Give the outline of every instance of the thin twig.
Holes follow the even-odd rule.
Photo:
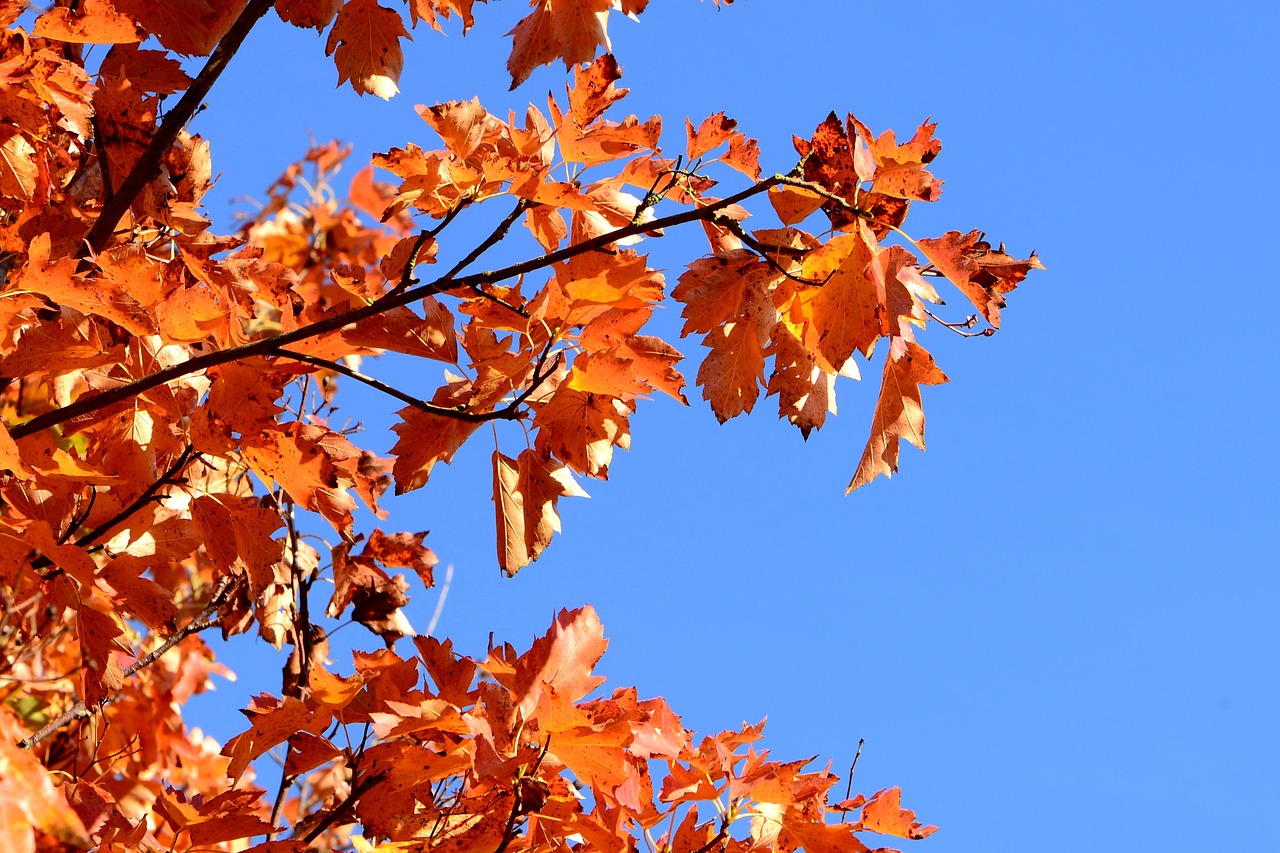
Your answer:
[[[852,761],[848,776],[845,800],[849,799],[851,795],[854,774],[856,770],[856,765],[860,757],[865,742],[865,738],[860,738],[858,744],[855,755]],[[845,823],[846,814],[842,813],[840,823]]]
[[[175,479],[193,458],[201,455],[189,444],[179,456],[163,474],[149,485],[136,499],[110,519],[78,539],[75,544],[80,547],[86,547],[104,536],[114,528],[144,507],[155,498],[159,490],[165,486],[175,483]]]
[[[502,408],[488,412],[472,412],[460,407],[445,407],[422,400],[368,375],[355,370],[339,362],[329,360],[307,354],[281,348],[276,352],[281,356],[333,371],[351,378],[403,402],[416,409],[432,414],[461,421],[478,423],[502,419],[516,420],[520,418],[519,406],[549,375],[539,375],[537,367],[529,389],[515,400]],[[538,363],[539,369],[542,364],[541,358]]]
[[[122,680],[127,679],[153,663],[186,637],[220,624],[221,617],[212,618],[212,614],[221,606],[231,588],[231,578],[223,578],[210,601],[195,619],[151,652],[138,659],[123,671]],[[97,703],[93,709],[89,708],[83,700],[79,700],[67,711],[47,724],[32,736],[17,743],[20,748],[27,749],[36,746],[70,722],[91,716],[95,710],[109,704],[122,694],[117,693]]]
[[[995,334],[995,329],[990,327],[977,332],[966,331],[975,327],[979,319],[977,314],[971,315],[963,322],[949,322],[942,319],[925,307],[924,312],[937,323],[955,333],[965,338],[982,337],[989,337]]]
[[[743,228],[740,222],[727,215],[718,215],[710,221],[727,229],[762,258],[773,269],[788,279],[807,286],[822,287],[835,275],[836,269],[832,270],[822,281],[811,280],[794,274],[785,269],[770,253],[767,247],[758,241]]]

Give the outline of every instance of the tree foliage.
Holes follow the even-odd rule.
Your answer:
[[[559,499],[585,495],[580,479],[607,477],[615,448],[627,449],[635,407],[659,392],[687,404],[679,350],[645,329],[669,285],[642,251],[670,229],[698,225],[710,243],[669,292],[705,349],[696,383],[719,421],[753,410],[763,392],[806,437],[834,412],[836,384],[882,351],[880,394],[850,490],[898,470],[900,441],[924,448],[921,387],[947,381],[921,339],[931,322],[974,337],[998,329],[1006,297],[1039,261],[1015,258],[974,232],[913,239],[903,228],[911,204],[938,200],[935,125],[924,123],[906,141],[834,112],[795,142],[786,171],[764,174],[759,146],[724,113],[686,122],[674,156],[662,150],[662,119],[625,116],[607,29],[611,12],[639,16],[648,0],[536,0],[510,32],[513,89],[537,67],[561,60],[570,73],[565,92],[504,120],[474,100],[417,107],[433,141],[377,153],[338,195],[333,182],[348,149],[319,144],[278,178],[258,214],[235,234],[216,234],[200,204],[213,179],[209,142],[184,128],[246,36],[271,11],[286,24],[324,31],[340,80],[362,94],[394,96],[410,33],[476,23],[473,0],[410,0],[400,9],[371,0],[64,0],[28,21],[22,1],[0,1],[0,560],[0,827],[17,851],[261,849],[512,850],[863,851],[862,832],[916,839],[929,834],[892,790],[836,800],[834,774],[757,752],[760,725],[697,739],[664,702],[623,688],[593,699],[604,632],[591,608],[563,612],[527,652],[503,644],[476,661],[411,628],[403,613],[411,578],[430,588],[437,560],[420,533],[356,529],[358,503],[385,520],[385,492],[418,489],[469,440],[491,440],[497,564],[511,575],[538,558],[561,528]],[[253,631],[284,654],[281,685],[252,699],[243,733],[219,745],[183,720],[183,705],[224,669],[200,634],[216,627],[224,637]],[[380,458],[330,421],[340,383],[368,384],[399,406],[392,457]],[[352,618],[380,637],[385,648],[356,654],[348,676],[329,660],[324,619]],[[365,372],[369,357],[391,352],[440,366],[435,390],[401,389]],[[943,278],[975,306],[971,319],[947,324],[932,313]],[[455,224],[480,205],[504,206],[496,229],[468,242]],[[284,765],[274,792],[254,787],[255,761],[276,750]],[[497,244],[525,245],[524,260],[486,267]],[[300,533],[309,513],[333,530],[331,547]],[[334,586],[322,618],[311,591],[322,577]],[[748,228],[750,210],[777,221]],[[479,427],[513,421],[510,434]]]

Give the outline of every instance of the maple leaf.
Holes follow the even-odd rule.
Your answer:
[[[567,468],[555,460],[527,448],[514,461],[495,450],[493,456],[495,510],[498,535],[498,560],[500,568],[509,576],[538,558],[551,540],[553,534],[561,531],[560,519],[556,509],[559,497],[589,497],[578,485]]]
[[[864,829],[876,833],[911,839],[922,839],[937,831],[938,826],[924,826],[916,819],[913,811],[900,808],[901,789],[895,786],[881,791],[872,796],[864,806],[860,823]]]
[[[820,289],[808,291],[802,296],[806,318],[816,338],[813,347],[831,369],[837,370],[857,351],[868,357],[880,331],[876,288],[868,269],[873,257],[875,241],[868,230],[862,229],[852,234],[838,235],[804,259],[802,276],[807,280],[822,283]]]
[[[34,148],[22,133],[11,127],[0,125],[0,196],[7,196],[11,198],[32,199],[35,193],[39,169]]]
[[[326,43],[326,55],[333,55],[339,74],[338,86],[348,81],[358,94],[370,93],[387,101],[400,91],[397,84],[403,65],[403,56],[399,38],[411,38],[399,14],[378,4],[375,0],[348,0],[339,11]]]
[[[53,775],[31,754],[14,745],[28,734],[8,705],[0,707],[0,830],[12,853],[36,853],[36,833],[47,834],[63,843],[84,849],[91,846],[91,841],[81,820],[69,805],[61,787],[55,784]]]
[[[594,609],[588,605],[574,610],[561,610],[547,634],[535,641],[530,649],[516,661],[511,689],[520,711],[528,717],[536,706],[545,686],[549,685],[570,702],[577,701],[599,686],[605,678],[592,675],[592,671],[607,648],[609,642],[604,638],[602,626]]]
[[[907,343],[901,355],[896,356],[891,352],[886,358],[881,389],[873,417],[871,436],[860,461],[856,474],[847,488],[846,493],[867,484],[881,474],[890,477],[898,470],[899,440],[904,438],[919,449],[924,450],[924,418],[919,385],[935,385],[947,382],[947,377],[935,364],[931,355],[916,343]]]
[[[286,425],[266,427],[256,434],[243,436],[241,444],[243,456],[252,469],[266,481],[279,483],[298,505],[317,512],[327,519],[346,540],[352,537],[352,512],[356,503],[347,491],[355,482],[349,471],[350,464],[360,459],[360,453],[341,435],[323,427],[295,422]]]
[[[590,62],[594,57],[598,46],[603,46],[607,53],[611,48],[607,33],[607,20],[611,0],[533,0],[534,11],[524,18],[507,34],[513,36],[513,48],[506,67],[512,76],[511,90],[520,85],[536,67],[549,64],[557,58],[563,59],[566,69],[576,64]]]
[[[979,230],[963,235],[957,231],[951,231],[939,238],[918,240],[916,244],[935,267],[963,292],[994,328],[1000,327],[1000,309],[1006,305],[1004,295],[1013,290],[1023,281],[1031,269],[1044,269],[1035,253],[1025,260],[1018,260],[1006,254],[1003,244],[994,251]]]
[[[177,53],[190,56],[202,56],[210,54],[218,42],[229,29],[246,5],[247,0],[230,0],[226,2],[208,2],[204,0],[110,0],[116,10],[130,16],[144,29],[157,37],[163,46]]]
[[[379,567],[371,554],[349,555],[351,543],[343,543],[332,549],[334,580],[334,592],[326,611],[327,615],[335,618],[341,615],[348,605],[353,605],[352,618],[383,638],[390,646],[399,636],[412,635],[414,631],[400,609],[409,602],[407,596],[408,585],[402,575],[390,576]]]
[[[321,32],[332,21],[343,5],[344,0],[276,0],[274,7],[281,20],[301,28],[313,28]]]
[[[412,21],[415,27],[419,20],[426,20],[429,26],[438,31],[443,29],[439,23],[438,18],[448,19],[455,14],[462,18],[464,35],[474,24],[474,18],[472,10],[475,0],[409,0]]]
[[[33,27],[32,34],[37,37],[49,38],[71,43],[100,44],[114,44],[140,41],[136,25],[132,18],[119,12],[106,0],[86,0],[75,7],[55,7],[40,15]]]
[[[614,446],[630,449],[630,436],[628,419],[635,406],[611,396],[562,387],[535,406],[534,426],[538,429],[535,446],[543,456],[553,454],[581,474],[606,480]]]
[[[461,446],[480,425],[479,421],[469,421],[424,411],[413,407],[407,407],[396,412],[401,421],[392,428],[400,437],[390,453],[396,458],[393,469],[397,495],[422,487],[426,483],[434,464],[442,461],[448,464]]]

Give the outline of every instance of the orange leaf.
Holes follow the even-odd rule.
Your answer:
[[[1025,278],[1031,269],[1044,269],[1035,253],[1025,260],[1018,260],[1006,254],[1003,245],[994,251],[981,232],[974,230],[963,236],[957,231],[948,232],[939,238],[918,240],[917,244],[932,264],[963,292],[994,328],[1000,327],[1000,309],[1006,305],[1004,294],[1014,290]]]
[[[38,17],[31,32],[35,36],[73,43],[100,44],[135,43],[140,41],[135,23],[129,16],[118,12],[105,0],[86,0],[75,8],[64,6],[53,8]]]
[[[258,434],[244,436],[241,443],[244,459],[257,474],[267,481],[279,483],[299,506],[321,513],[343,537],[349,539],[352,535],[352,513],[356,503],[347,491],[355,482],[344,468],[346,463],[359,459],[360,454],[346,438],[324,427],[295,423],[265,427]]]
[[[900,788],[895,786],[881,791],[871,797],[863,808],[861,823],[864,829],[880,834],[911,839],[922,839],[937,831],[938,827],[930,825],[925,826],[915,819],[914,811],[902,809],[900,804],[901,792]]]
[[[576,610],[561,610],[547,634],[535,641],[531,648],[516,661],[512,692],[518,701],[518,707],[527,718],[536,706],[544,685],[550,685],[571,703],[585,696],[605,680],[603,676],[592,676],[592,671],[607,648],[608,642],[603,635],[603,629],[595,610],[587,605]]]
[[[803,277],[810,282],[823,282],[819,291],[807,293],[805,301],[809,307],[808,318],[817,341],[810,341],[806,335],[806,343],[826,360],[828,367],[838,371],[856,350],[867,357],[879,335],[880,327],[875,284],[869,274],[868,267],[873,257],[874,237],[865,228],[853,234],[835,236],[826,244],[807,256],[803,264]]]
[[[579,487],[569,470],[554,460],[527,449],[514,461],[495,450],[493,455],[495,508],[498,534],[498,559],[500,568],[510,576],[539,557],[550,542],[553,534],[561,531],[560,520],[556,508],[559,497],[588,497],[587,493]]]
[[[370,93],[387,101],[399,91],[397,83],[403,66],[403,54],[398,38],[411,38],[399,13],[381,6],[374,0],[349,0],[339,11],[326,43],[326,55],[333,55],[339,74],[338,84],[349,81],[358,94]]]
[[[425,486],[434,464],[442,461],[448,464],[461,446],[479,426],[479,422],[462,420],[422,411],[413,407],[407,407],[396,413],[402,420],[392,428],[400,437],[391,452],[395,459],[393,473],[396,483],[396,495]]]
[[[635,406],[613,397],[561,387],[544,401],[536,405],[534,424],[538,432],[535,446],[542,455],[554,454],[581,474],[606,480],[614,446],[630,449],[629,417]]]
[[[924,417],[919,385],[935,385],[947,382],[947,377],[935,364],[930,354],[916,343],[908,343],[901,355],[896,357],[892,351],[887,355],[880,394],[873,417],[871,436],[862,456],[858,469],[845,493],[867,484],[881,474],[890,477],[898,470],[899,440],[904,438],[919,449],[924,450]]]
[[[146,30],[155,35],[163,46],[177,53],[190,56],[202,56],[210,54],[218,42],[230,28],[248,0],[229,0],[225,2],[207,2],[203,0],[111,0],[117,11],[128,14]]]
[[[577,64],[590,62],[594,58],[597,47],[602,46],[607,53],[611,48],[605,25],[612,0],[535,0],[536,8],[507,35],[513,35],[513,49],[507,67],[512,76],[512,90],[525,81],[534,68],[561,58],[567,68]]]
[[[87,849],[91,844],[82,822],[68,804],[62,791],[54,782],[54,776],[43,767],[33,754],[17,747],[15,743],[31,734],[21,724],[7,705],[0,705],[0,836],[5,840],[8,853],[36,853],[35,833],[46,833],[82,849]]]
[[[275,9],[282,21],[301,28],[313,28],[321,32],[334,18],[343,4],[343,0],[276,0]]]
[[[34,197],[39,171],[35,150],[20,131],[0,124],[0,196],[5,196],[30,200]]]
[[[585,128],[607,110],[611,105],[625,96],[630,90],[614,88],[613,83],[622,77],[616,58],[612,54],[606,53],[584,68],[574,67],[574,84],[568,91],[570,114],[578,127]]]

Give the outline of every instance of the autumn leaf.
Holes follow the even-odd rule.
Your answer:
[[[320,32],[333,20],[342,6],[344,0],[276,0],[275,9],[282,21],[301,28],[313,28]]]
[[[135,23],[130,17],[115,10],[107,0],[86,0],[76,7],[54,7],[38,17],[31,33],[35,36],[73,43],[100,44],[112,44],[136,42],[140,41]]]
[[[507,66],[512,78],[511,90],[520,85],[536,67],[550,63],[558,58],[563,60],[566,68],[593,60],[598,46],[610,52],[610,44],[607,32],[607,19],[612,0],[533,0],[534,11],[520,21],[508,35],[513,35],[513,48]]]
[[[881,791],[871,797],[864,806],[860,823],[865,830],[881,834],[910,839],[922,839],[936,832],[939,827],[922,825],[915,817],[915,812],[900,807],[901,789],[895,786]]]
[[[392,428],[400,437],[390,453],[395,457],[393,472],[397,495],[424,486],[436,462],[451,462],[455,453],[480,424],[478,421],[471,421],[423,411],[413,407],[407,407],[396,413],[402,421]]]
[[[853,479],[847,488],[846,493],[867,484],[880,475],[891,477],[898,469],[899,441],[904,438],[919,449],[924,450],[924,418],[919,386],[943,384],[949,380],[936,366],[931,355],[916,343],[908,343],[899,357],[891,353],[886,357],[882,385],[873,418],[871,435]]]
[[[54,777],[33,755],[15,745],[28,734],[9,707],[0,705],[0,833],[13,853],[37,853],[36,833],[45,834],[77,848],[88,848],[91,841],[81,820],[69,805]]]
[[[579,700],[605,681],[603,677],[591,674],[609,644],[603,635],[603,628],[593,608],[585,606],[574,610],[561,610],[547,634],[535,641],[531,648],[516,661],[512,691],[519,708],[527,717],[537,705],[544,687],[549,685],[570,702]]]
[[[1006,254],[1003,244],[996,251],[983,238],[982,232],[972,231],[965,235],[952,230],[939,238],[918,240],[917,245],[933,265],[963,292],[994,328],[1000,327],[1000,309],[1006,305],[1004,295],[1017,287],[1032,269],[1044,269],[1035,253],[1025,260],[1018,260]]]
[[[339,74],[338,86],[348,81],[358,94],[370,93],[387,101],[399,92],[398,81],[404,64],[399,38],[411,38],[399,14],[378,4],[375,0],[348,0],[339,11],[326,43],[326,55],[333,55]]]
[[[606,480],[614,446],[630,449],[629,417],[635,406],[614,397],[563,387],[535,407],[534,425],[538,430],[535,447],[544,455],[553,454],[579,473]]]
[[[560,497],[588,497],[587,493],[577,484],[569,470],[556,460],[526,449],[514,461],[495,450],[493,455],[494,495],[498,535],[498,560],[500,568],[510,576],[539,557],[550,542],[553,534],[561,531],[560,519],[556,509]]]

